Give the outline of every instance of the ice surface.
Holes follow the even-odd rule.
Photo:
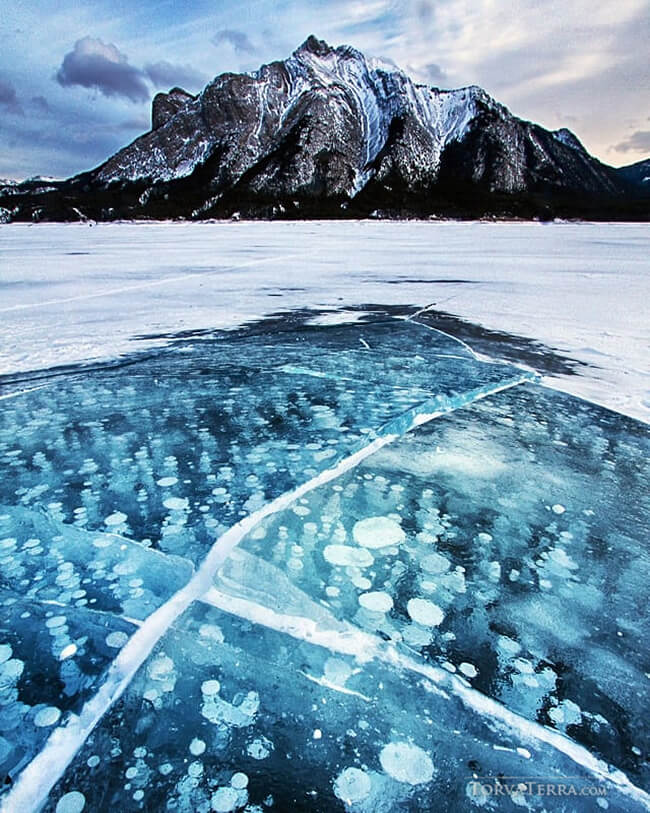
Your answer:
[[[194,564],[180,557],[162,556],[138,543],[118,535],[87,531],[74,525],[66,524],[34,510],[0,505],[0,585],[26,599],[85,608],[142,620],[174,594],[191,577]]]
[[[445,810],[480,809],[471,784],[475,776],[502,773],[522,777],[532,770],[550,780],[571,775],[579,787],[590,785],[590,773],[564,756],[522,740],[478,715],[468,714],[461,700],[440,690],[433,681],[399,668],[373,662],[372,669],[353,656],[333,655],[325,648],[288,637],[208,607],[196,606],[171,628],[117,705],[92,734],[61,781],[55,787],[44,810],[54,811],[59,799],[72,792],[82,792],[91,811],[118,804],[124,810],[175,808],[179,810],[357,810],[361,811],[430,810],[437,799],[445,798]],[[643,806],[610,787],[607,796],[610,810],[641,810]],[[572,810],[593,810],[593,799],[572,799]],[[546,799],[525,797],[530,810],[544,810]],[[196,742],[204,743],[206,748],[196,755]],[[166,663],[161,681],[159,661]]]
[[[77,713],[99,687],[105,669],[134,629],[126,620],[81,607],[68,607],[20,598],[13,592],[0,587],[0,602],[2,609],[0,616],[0,762],[5,790],[42,747],[53,728]]]
[[[335,314],[344,306],[349,314],[359,307],[371,310],[382,303],[413,306],[435,302],[438,310],[455,314],[494,331],[537,340],[578,362],[573,371],[547,368],[542,350],[528,360],[560,387],[646,421],[650,419],[647,350],[650,340],[646,303],[650,298],[647,258],[650,250],[647,227],[642,224],[404,223],[157,223],[141,224],[0,226],[0,372],[7,374],[133,353],[133,349],[154,347],[185,331],[231,328],[276,312],[315,308]],[[492,336],[493,355],[499,355],[500,342]],[[30,385],[15,382],[8,393]]]
[[[513,365],[486,361],[465,344],[431,328],[425,315],[407,319],[364,315],[351,324],[314,325],[309,316],[204,337],[190,336],[147,356],[29,378],[3,402],[0,417],[0,601],[0,767],[7,777],[0,800],[3,811],[151,810],[429,810],[443,798],[450,811],[495,806],[476,783],[479,777],[566,779],[604,789],[610,810],[650,809],[644,710],[648,702],[647,630],[649,438],[645,425],[532,384],[534,376]],[[515,788],[503,804],[542,811],[545,800]],[[593,810],[591,799],[572,799],[566,810]]]
[[[509,365],[479,363],[463,345],[414,321],[394,320],[335,327],[269,332],[243,337],[224,335],[211,341],[185,343],[178,352],[160,352],[134,366],[100,369],[77,375],[49,378],[43,388],[6,401],[0,417],[0,458],[4,465],[0,501],[46,510],[53,518],[92,532],[110,532],[196,562],[232,523],[386,433],[402,433],[415,415],[444,411],[470,397],[519,380],[525,374]]]
[[[649,579],[650,437],[642,425],[540,387],[519,387],[436,421],[371,456],[356,469],[267,520],[243,542],[236,555],[263,557],[282,575],[268,580],[279,587],[286,578],[329,610],[334,617],[417,651],[423,658],[465,676],[473,686],[531,720],[559,729],[649,787],[650,776],[642,756],[650,747],[643,711],[650,699],[645,641],[650,631],[645,586]],[[380,515],[388,523],[400,523],[405,539],[398,545],[373,549],[373,561],[359,565],[353,551],[368,552],[356,530],[360,524],[376,528],[381,542]],[[327,554],[332,539],[351,553],[349,561],[334,559]],[[233,592],[228,561],[216,586]],[[376,609],[363,596],[385,595]],[[237,596],[247,596],[244,578]],[[263,597],[247,594],[262,604]]]

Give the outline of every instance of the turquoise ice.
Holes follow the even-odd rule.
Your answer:
[[[316,810],[545,809],[546,799],[528,791],[530,781],[572,782],[587,791],[558,810],[642,810],[650,807],[644,710],[648,708],[647,628],[649,436],[645,425],[543,387],[525,369],[479,358],[469,347],[428,327],[424,319],[366,321],[347,327],[270,326],[177,342],[172,348],[124,363],[45,374],[30,392],[4,399],[0,423],[0,565],[0,769],[7,778],[0,797],[3,810],[187,810]],[[491,797],[498,775],[508,794]]]

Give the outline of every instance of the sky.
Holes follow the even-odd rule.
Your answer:
[[[36,175],[65,177],[94,167],[149,128],[151,99],[156,92],[178,85],[196,93],[213,77],[225,71],[253,71],[263,63],[286,58],[312,33],[332,45],[349,44],[372,56],[393,61],[415,80],[448,89],[477,83],[517,115],[552,129],[568,126],[599,159],[618,167],[650,156],[650,13],[647,0],[409,0],[138,0],[0,0],[0,178],[22,179]]]

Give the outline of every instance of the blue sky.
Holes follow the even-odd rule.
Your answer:
[[[647,0],[595,3],[591,0],[359,0],[237,0],[181,2],[170,0],[89,0],[83,3],[66,0],[0,0],[0,177],[22,178],[36,174],[66,176],[95,166],[149,127],[150,101],[156,91],[177,84],[195,92],[219,72],[253,70],[262,63],[287,57],[311,32],[333,45],[351,44],[369,55],[391,59],[416,79],[446,88],[478,83],[517,114],[551,128],[570,127],[600,159],[619,166],[650,156],[650,84],[648,51],[650,23]]]

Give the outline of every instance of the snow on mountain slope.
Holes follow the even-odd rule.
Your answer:
[[[283,63],[273,63],[243,77],[244,92],[239,100],[241,111],[230,123],[239,134],[245,135],[251,156],[256,161],[281,133],[287,122],[309,95],[319,95],[331,106],[341,105],[350,107],[358,123],[363,147],[355,181],[348,189],[349,193],[357,192],[369,174],[367,169],[376,159],[386,142],[391,122],[397,117],[411,117],[438,142],[433,156],[438,160],[445,145],[452,140],[461,139],[478,113],[478,102],[506,111],[478,87],[447,91],[416,84],[400,70],[367,58],[360,52],[347,46],[334,49],[311,37]],[[213,107],[215,91],[220,92],[226,82],[232,82],[234,75],[227,74],[212,81],[197,99],[188,94],[176,113],[118,153],[99,170],[98,179],[105,181],[147,179],[154,181],[165,181],[190,175],[222,140],[219,128],[206,127],[206,107]],[[182,100],[180,88],[169,93],[171,101]]]
[[[367,58],[349,45],[334,48],[311,36],[287,59],[270,63],[251,73],[218,75],[195,97],[178,87],[154,97],[152,109],[152,129],[94,170],[46,189],[23,185],[0,196],[5,220],[46,220],[186,217],[194,219],[232,216],[309,218],[318,217],[484,216],[639,218],[647,217],[646,205],[625,176],[591,157],[573,134],[565,129],[552,132],[516,117],[477,86],[448,91],[415,83],[399,68]]]

